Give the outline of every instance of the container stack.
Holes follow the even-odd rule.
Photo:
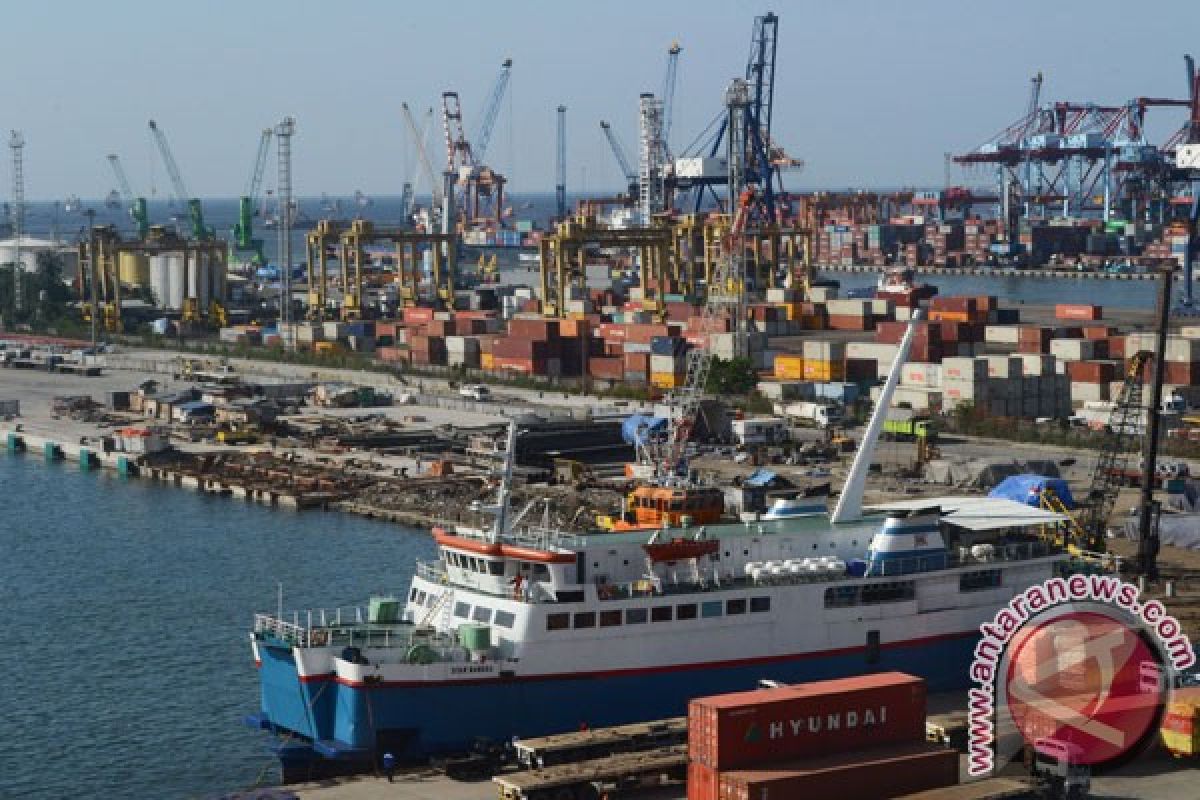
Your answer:
[[[834,796],[841,800],[873,800],[957,784],[958,780],[958,752],[925,742],[926,690],[924,680],[901,673],[886,673],[693,699],[688,714],[688,800],[781,800],[800,797]]]

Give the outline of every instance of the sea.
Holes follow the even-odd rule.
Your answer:
[[[241,716],[258,710],[257,677],[248,640],[254,612],[275,612],[281,587],[285,610],[362,605],[372,593],[405,592],[417,558],[433,558],[435,550],[428,533],[342,514],[277,510],[97,471],[83,472],[74,462],[46,463],[35,455],[0,453],[0,663],[8,677],[0,694],[0,798],[211,798],[239,789],[279,782],[275,761],[267,749],[266,734],[244,727]]]

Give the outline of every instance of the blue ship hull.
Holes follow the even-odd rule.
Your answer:
[[[894,670],[925,677],[931,692],[966,687],[976,634],[967,633],[949,637],[889,645],[880,649],[876,663],[868,663],[865,649],[806,655],[766,662],[721,664],[595,676],[515,678],[476,683],[357,687],[341,684],[331,679],[300,682],[289,648],[260,643],[262,702],[260,715],[250,718],[251,723],[274,732],[288,745],[280,754],[285,761],[331,760],[368,762],[386,749],[408,759],[467,750],[478,737],[500,742],[573,730],[684,715],[690,698],[753,688],[761,678],[791,683]]]

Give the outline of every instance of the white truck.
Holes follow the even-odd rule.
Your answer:
[[[788,424],[786,420],[779,417],[755,417],[757,418],[736,419],[731,422],[732,433],[737,444],[745,446],[750,445],[770,445],[782,443],[788,440]]]
[[[1111,431],[1114,421],[1113,416],[1118,404],[1111,401],[1089,401],[1067,420],[1073,425],[1100,431]],[[1163,398],[1161,405],[1161,416],[1166,427],[1177,427],[1180,413],[1186,410],[1187,406],[1183,398],[1177,395],[1172,395]],[[1133,435],[1140,435],[1145,431],[1149,416],[1144,409],[1132,417],[1127,426],[1130,429],[1124,432]]]
[[[791,420],[806,425],[824,429],[840,424],[843,418],[841,407],[833,404],[817,402],[799,402],[776,406],[776,411]]]

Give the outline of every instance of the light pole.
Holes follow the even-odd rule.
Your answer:
[[[92,363],[94,363],[97,345],[97,322],[98,306],[96,300],[96,284],[97,278],[95,266],[96,262],[95,253],[94,219],[96,214],[95,210],[90,208],[83,211],[88,220],[87,230],[86,228],[89,277],[88,281],[89,287],[91,346]],[[82,289],[82,274],[80,284]]]

